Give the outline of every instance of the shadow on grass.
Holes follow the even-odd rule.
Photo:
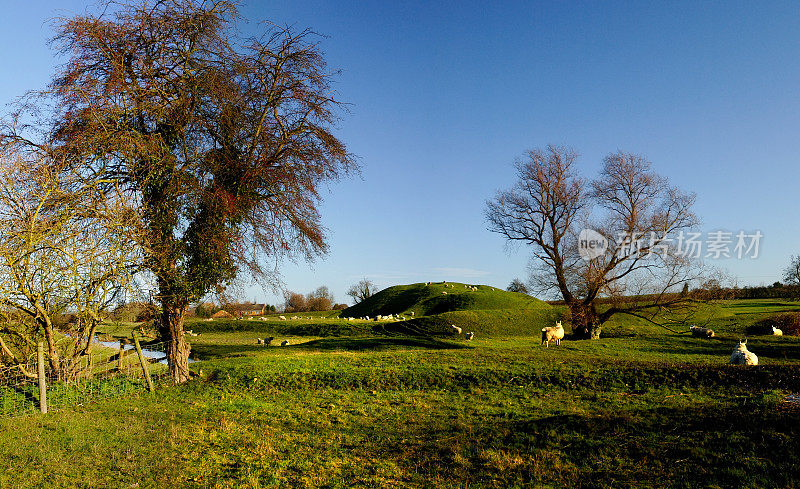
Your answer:
[[[738,338],[720,336],[708,339],[697,338],[688,336],[666,336],[658,339],[650,338],[648,342],[657,344],[647,347],[640,348],[641,351],[656,353],[671,354],[719,356],[727,359],[738,344]],[[783,340],[773,336],[757,336],[749,339],[747,346],[749,350],[756,354],[760,358],[787,360],[800,360],[800,342]]]
[[[329,338],[314,340],[297,345],[289,348],[298,349],[328,351],[378,351],[415,348],[436,350],[469,348],[468,346],[428,337],[389,337],[387,338]]]
[[[228,357],[247,356],[266,351],[271,351],[277,348],[287,351],[378,351],[410,349],[414,348],[436,350],[471,348],[469,346],[428,337],[396,337],[373,337],[361,338],[357,337],[327,338],[313,340],[293,345],[282,347],[275,340],[271,346],[253,345],[192,345],[192,352],[198,359],[205,360]]]

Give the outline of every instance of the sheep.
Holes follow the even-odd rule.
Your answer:
[[[447,292],[446,291],[442,291],[442,295],[447,295]]]
[[[269,346],[274,339],[274,337],[268,337],[264,339],[264,344],[267,346]]]
[[[693,336],[704,338],[711,338],[715,336],[714,331],[708,328],[691,325],[689,329]]]
[[[462,333],[462,329],[461,328],[451,324],[452,329],[454,330],[456,335],[460,335]]]
[[[415,311],[414,313],[413,311],[409,313],[412,317],[415,315]]]
[[[288,319],[284,316],[282,315],[280,316],[279,317],[280,320],[284,320],[284,321]]]
[[[756,355],[748,350],[746,346],[747,341],[746,339],[742,340],[740,339],[739,343],[732,353],[730,359],[730,364],[743,365],[758,365],[758,359]]]
[[[287,340],[283,340],[281,343],[281,346],[289,346],[290,344],[291,343]]]
[[[466,340],[469,341],[473,339],[474,337],[474,332],[467,332],[465,335]]]
[[[777,336],[782,336],[783,334],[782,330],[777,328],[773,325],[772,328],[772,335]]]
[[[257,338],[257,344],[259,345],[263,345],[264,343],[264,339],[260,338]]]
[[[560,345],[560,342],[563,338],[565,333],[561,322],[557,321],[555,326],[548,327],[542,328],[542,343],[540,344],[545,344],[546,347],[549,347],[549,341],[556,340],[556,345]]]

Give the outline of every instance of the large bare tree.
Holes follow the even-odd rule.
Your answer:
[[[285,256],[312,258],[327,251],[325,236],[317,208],[320,185],[356,168],[354,160],[331,131],[340,109],[330,85],[334,73],[327,68],[314,33],[274,27],[258,37],[243,38],[237,29],[238,13],[234,2],[223,0],[148,0],[128,2],[101,1],[101,15],[80,15],[58,21],[54,43],[67,60],[47,90],[33,93],[24,102],[24,108],[42,100],[52,102],[54,111],[47,139],[64,159],[89,180],[104,182],[107,193],[120,193],[139,208],[140,229],[131,235],[145,255],[145,267],[156,279],[161,310],[160,333],[168,341],[169,372],[176,383],[187,380],[189,347],[184,338],[183,323],[189,304],[231,281],[242,268],[264,278],[272,275],[264,256],[275,262]]]
[[[579,338],[598,337],[603,323],[616,314],[623,313],[662,323],[690,313],[693,298],[679,293],[682,285],[698,278],[701,268],[700,263],[682,249],[676,239],[682,231],[689,231],[699,223],[691,208],[695,197],[669,185],[666,179],[653,171],[650,162],[640,156],[620,152],[608,155],[598,178],[592,181],[580,177],[575,167],[577,154],[569,148],[550,146],[528,152],[516,165],[518,181],[511,189],[499,192],[485,207],[490,230],[501,234],[511,243],[520,242],[531,246],[531,283],[539,294],[557,292],[569,307],[575,336]]]

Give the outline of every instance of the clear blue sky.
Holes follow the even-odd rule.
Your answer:
[[[331,184],[321,211],[330,237],[330,255],[312,265],[286,263],[281,267],[287,288],[304,293],[326,283],[341,302],[349,285],[366,276],[380,286],[443,279],[505,287],[513,277],[525,277],[526,250],[507,252],[501,237],[488,232],[482,214],[485,200],[514,182],[513,161],[528,149],[552,143],[573,146],[581,155],[580,166],[586,176],[595,176],[604,155],[619,149],[644,155],[676,185],[698,194],[696,209],[705,230],[756,231],[764,233],[759,259],[717,261],[745,284],[773,283],[792,254],[800,253],[797,201],[800,170],[800,3],[796,2],[306,2],[249,2],[241,8],[250,29],[259,29],[257,19],[310,28],[328,36],[320,42],[331,67],[343,70],[336,87],[341,99],[353,105],[340,123],[338,133],[364,166],[362,176]],[[4,48],[0,53],[0,100],[5,101],[47,82],[55,62],[45,42],[52,35],[47,18],[84,10],[85,1],[33,1],[5,6],[0,38]],[[251,286],[243,298],[277,302],[277,295]]]

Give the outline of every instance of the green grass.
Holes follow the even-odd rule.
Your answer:
[[[800,407],[786,398],[800,391],[800,337],[751,337],[747,345],[760,356],[760,366],[752,368],[726,365],[740,332],[757,317],[794,304],[767,305],[741,301],[717,305],[706,320],[719,331],[716,339],[704,340],[619,318],[606,329],[614,334],[596,341],[564,341],[560,347],[542,348],[537,334],[507,334],[484,323],[492,319],[490,311],[472,310],[478,334],[475,341],[442,337],[410,336],[394,331],[374,332],[375,323],[364,323],[365,330],[353,335],[287,335],[291,347],[256,346],[254,330],[210,330],[190,339],[195,354],[206,360],[191,367],[202,375],[184,385],[76,407],[49,415],[0,420],[0,487],[157,487],[161,488],[360,487],[746,487],[796,487],[800,476]],[[751,307],[756,313],[736,314]]]

